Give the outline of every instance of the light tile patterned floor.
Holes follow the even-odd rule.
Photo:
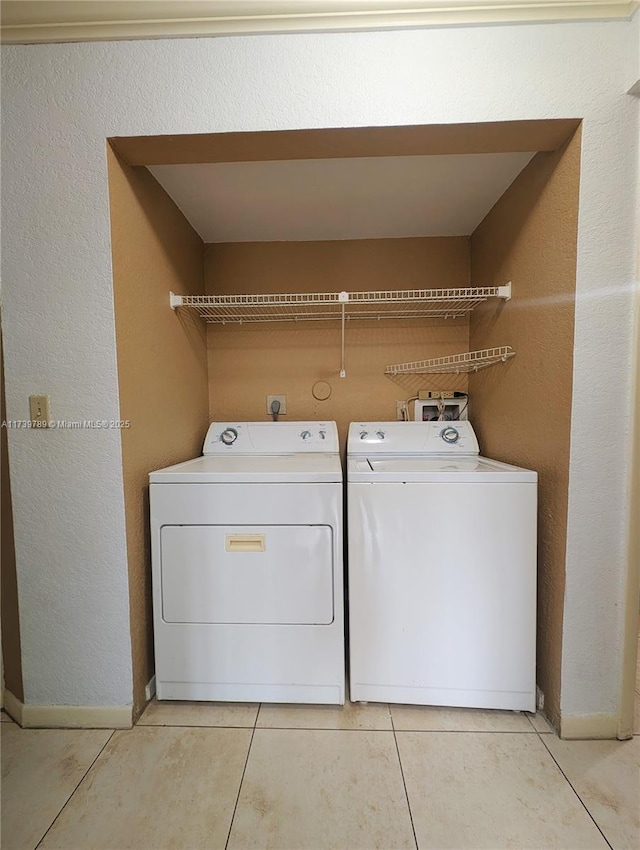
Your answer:
[[[640,843],[640,736],[629,742],[561,742],[543,718],[514,713],[376,705],[338,707],[210,704],[159,704],[152,702],[137,727],[130,731],[22,730],[2,716],[2,850],[126,850],[173,850],[271,848],[275,850],[384,850],[448,848],[599,850],[636,850]]]

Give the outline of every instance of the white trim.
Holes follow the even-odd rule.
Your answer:
[[[25,704],[17,698],[9,690],[4,690],[5,711],[20,725],[24,728],[100,728],[115,729],[132,728],[132,706],[89,706],[39,705]]]
[[[618,729],[618,716],[611,714],[592,714],[588,715],[562,715],[560,723],[560,737],[567,740],[586,739],[616,739]]]
[[[634,325],[634,338],[633,349],[636,353],[633,363],[631,418],[632,443],[630,460],[631,476],[629,488],[629,525],[623,634],[623,659],[621,677],[620,714],[617,737],[622,740],[632,738],[635,730],[635,703],[639,698],[636,693],[638,664],[638,641],[640,586],[640,528],[636,519],[640,513],[640,413],[637,406],[640,401],[640,158],[636,181],[638,191],[636,209],[637,254],[635,282]],[[630,91],[640,98],[640,79]]]
[[[147,684],[145,688],[145,697],[148,702],[155,696],[156,692],[156,678],[155,673],[151,678]]]
[[[61,42],[183,37],[202,37],[262,33],[376,30],[436,26],[630,19],[638,5],[637,0],[562,0],[546,3],[539,0],[466,0],[463,6],[458,0],[435,0],[419,3],[408,0],[390,0],[375,3],[335,2],[314,3],[310,12],[308,2],[251,2],[236,0],[237,11],[229,16],[229,3],[176,0],[172,2],[129,2],[126,17],[109,18],[107,13],[96,19],[90,0],[42,3],[45,11],[34,17],[30,12],[28,3],[3,0],[3,18],[10,22],[1,27],[2,43]],[[102,12],[109,4],[101,4]]]
[[[3,707],[6,712],[14,721],[20,725],[22,725],[22,721],[24,704],[10,691],[4,687],[3,692]]]

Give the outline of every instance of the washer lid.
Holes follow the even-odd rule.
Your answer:
[[[367,458],[351,456],[348,460],[348,481],[353,482],[371,482],[375,483],[394,482],[410,483],[415,482],[496,483],[522,482],[537,483],[537,472],[478,456],[465,457],[437,456],[420,457],[412,456],[392,456],[386,457],[375,455]]]
[[[293,483],[318,482],[342,482],[342,470],[339,455],[330,453],[307,453],[275,456],[204,456],[153,472],[149,475],[150,483]]]

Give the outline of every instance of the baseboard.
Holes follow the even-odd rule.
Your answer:
[[[23,728],[96,728],[119,729],[132,728],[132,706],[86,706],[40,705],[26,704],[19,700],[9,691],[5,689],[4,696],[6,712]]]
[[[22,725],[22,714],[24,705],[12,692],[5,688],[3,691],[3,707],[6,712],[14,721],[20,725]]]
[[[155,673],[149,681],[145,688],[145,697],[148,703],[155,695],[156,693],[156,678]]]
[[[617,715],[603,714],[573,715],[562,714],[560,721],[560,737],[567,740],[586,739],[616,739],[618,731],[618,719]]]

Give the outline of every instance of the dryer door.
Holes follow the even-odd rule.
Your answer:
[[[331,527],[322,525],[314,526],[215,526],[164,525],[161,530],[162,617],[166,623],[250,624],[330,624],[333,620],[333,544]]]

